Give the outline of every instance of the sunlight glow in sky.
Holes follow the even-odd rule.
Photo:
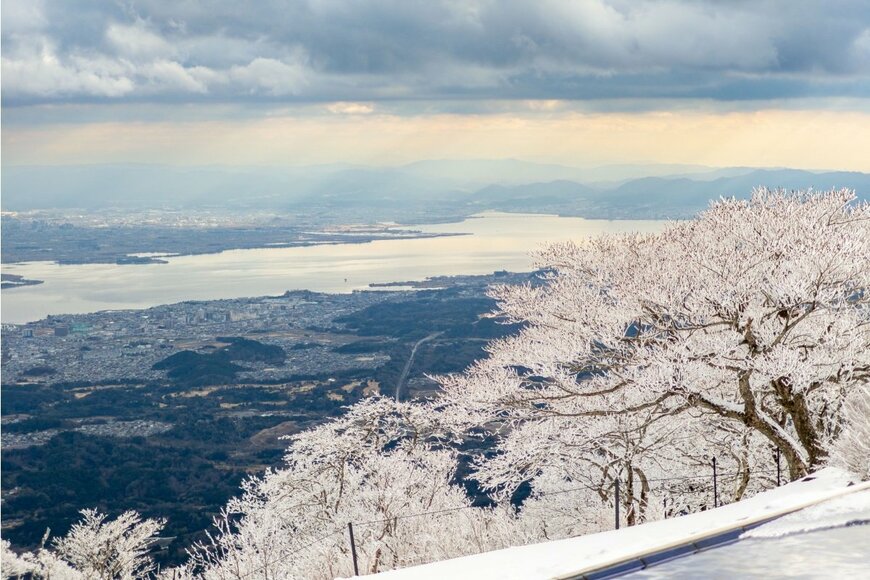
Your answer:
[[[870,170],[870,114],[856,112],[794,111],[770,110],[726,113],[669,112],[526,115],[521,113],[481,115],[345,115],[285,116],[256,119],[174,122],[108,122],[19,127],[3,132],[4,164],[41,164],[48,160],[60,164],[75,164],[135,162],[204,165],[304,165],[339,162],[373,165],[394,165],[430,158],[517,158],[573,165],[621,163],[685,163],[718,166],[785,166],[814,169]]]
[[[136,162],[186,164],[304,164],[340,162],[388,165],[433,158],[519,158],[575,165],[650,162],[870,170],[870,5],[862,0],[790,2],[786,0],[759,2],[584,0],[430,0],[292,1],[257,3],[255,7],[228,0],[204,4],[142,0],[114,4],[95,0],[6,0],[2,5],[3,165]]]

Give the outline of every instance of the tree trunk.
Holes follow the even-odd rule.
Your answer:
[[[827,455],[820,443],[818,433],[804,395],[800,393],[794,394],[791,385],[791,381],[786,377],[781,377],[771,382],[777,395],[778,401],[791,418],[797,435],[808,455],[809,468],[820,467]]]

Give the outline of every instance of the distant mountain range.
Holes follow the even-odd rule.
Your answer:
[[[647,177],[631,180],[613,187],[597,188],[571,181],[555,181],[514,186],[490,186],[479,191],[475,197],[486,208],[507,211],[541,211],[594,218],[679,218],[691,216],[708,206],[710,201],[723,197],[748,198],[755,187],[764,186],[772,188],[797,189],[813,188],[818,190],[836,188],[854,189],[864,199],[870,199],[870,174],[851,172],[833,172],[815,173],[799,170],[778,169],[774,170],[752,170],[746,173],[704,180],[681,177]]]
[[[870,174],[854,172],[818,172],[790,169],[720,168],[680,165],[627,165],[579,168],[514,160],[474,161],[435,160],[388,168],[339,165],[300,167],[188,167],[149,165],[36,166],[6,166],[2,172],[2,209],[16,211],[39,209],[142,209],[153,208],[255,210],[330,215],[343,222],[355,216],[368,220],[425,221],[425,216],[458,216],[488,210],[556,213],[594,218],[678,218],[692,215],[719,197],[747,197],[757,185],[790,189],[854,188],[863,199],[870,199]]]

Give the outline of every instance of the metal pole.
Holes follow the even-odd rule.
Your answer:
[[[776,459],[777,485],[777,486],[781,486],[781,465],[780,461],[781,455],[781,450],[778,446],[775,453]]]
[[[354,575],[359,576],[358,564],[352,523],[349,521],[348,525],[350,544],[354,570]]]
[[[712,458],[713,478],[714,504],[714,508],[718,507],[718,495],[717,472],[717,463],[715,457]]]
[[[620,529],[620,483],[618,479],[615,482],[615,529]]]

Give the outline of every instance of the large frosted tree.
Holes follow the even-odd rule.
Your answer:
[[[108,520],[106,515],[91,509],[82,510],[82,520],[75,524],[64,537],[56,539],[47,546],[48,532],[41,548],[35,553],[15,554],[8,542],[2,541],[2,556],[0,565],[2,578],[30,578],[54,580],[138,580],[152,577],[155,567],[150,552],[158,534],[165,524],[164,520],[147,519],[143,520],[136,511],[127,511],[114,520]]]
[[[377,397],[358,402],[342,417],[292,437],[284,467],[246,482],[244,495],[231,500],[217,524],[219,531],[195,550],[190,564],[184,569],[165,572],[165,578],[201,577],[207,580],[234,580],[258,578],[323,579],[354,575],[347,525],[354,522],[356,552],[361,573],[372,573],[502,547],[515,538],[511,526],[512,514],[509,510],[473,509],[464,488],[454,482],[457,454],[446,447],[437,424],[437,416],[426,406]]]
[[[486,426],[499,436],[498,455],[481,462],[477,475],[494,490],[530,480],[538,491],[585,481],[604,502],[615,478],[627,487],[628,514],[638,516],[650,505],[651,480],[664,476],[696,473],[713,456],[739,475],[734,481],[734,498],[763,483],[773,449],[781,451],[793,479],[824,463],[829,444],[841,428],[841,407],[848,394],[870,379],[870,209],[847,190],[818,193],[757,190],[749,201],[723,200],[690,221],[671,223],[659,234],[604,236],[585,243],[555,243],[539,253],[538,266],[547,272],[541,285],[503,286],[492,290],[504,319],[526,325],[517,335],[490,344],[489,355],[463,374],[441,378],[449,415],[459,427]],[[554,512],[566,509],[564,500],[550,506]],[[527,509],[537,509],[534,496]]]
[[[442,377],[443,395],[432,402],[400,402],[378,397],[356,403],[344,416],[292,437],[283,467],[247,481],[242,495],[228,503],[211,538],[194,549],[188,565],[159,573],[165,579],[333,578],[354,573],[346,525],[353,521],[360,571],[370,573],[518,544],[578,534],[611,526],[614,483],[622,483],[623,520],[628,524],[711,506],[695,475],[706,480],[712,456],[729,476],[722,483],[722,495],[731,500],[773,484],[771,451],[779,450],[793,479],[829,461],[870,478],[870,386],[870,205],[857,203],[851,191],[789,193],[759,189],[749,201],[720,201],[694,220],[669,224],[660,234],[600,237],[582,244],[555,244],[540,252],[539,264],[545,271],[541,284],[493,288],[503,319],[523,324],[518,334],[489,344],[487,357],[460,374]],[[139,578],[153,571],[146,549],[163,522],[139,519],[132,512],[111,523],[95,512],[85,512],[85,519],[51,549],[18,556],[3,544],[3,569],[6,576]],[[473,475],[500,500],[497,508],[476,508],[456,479],[458,443],[476,435],[487,437]],[[511,494],[526,481],[533,489],[517,514],[511,507]]]

